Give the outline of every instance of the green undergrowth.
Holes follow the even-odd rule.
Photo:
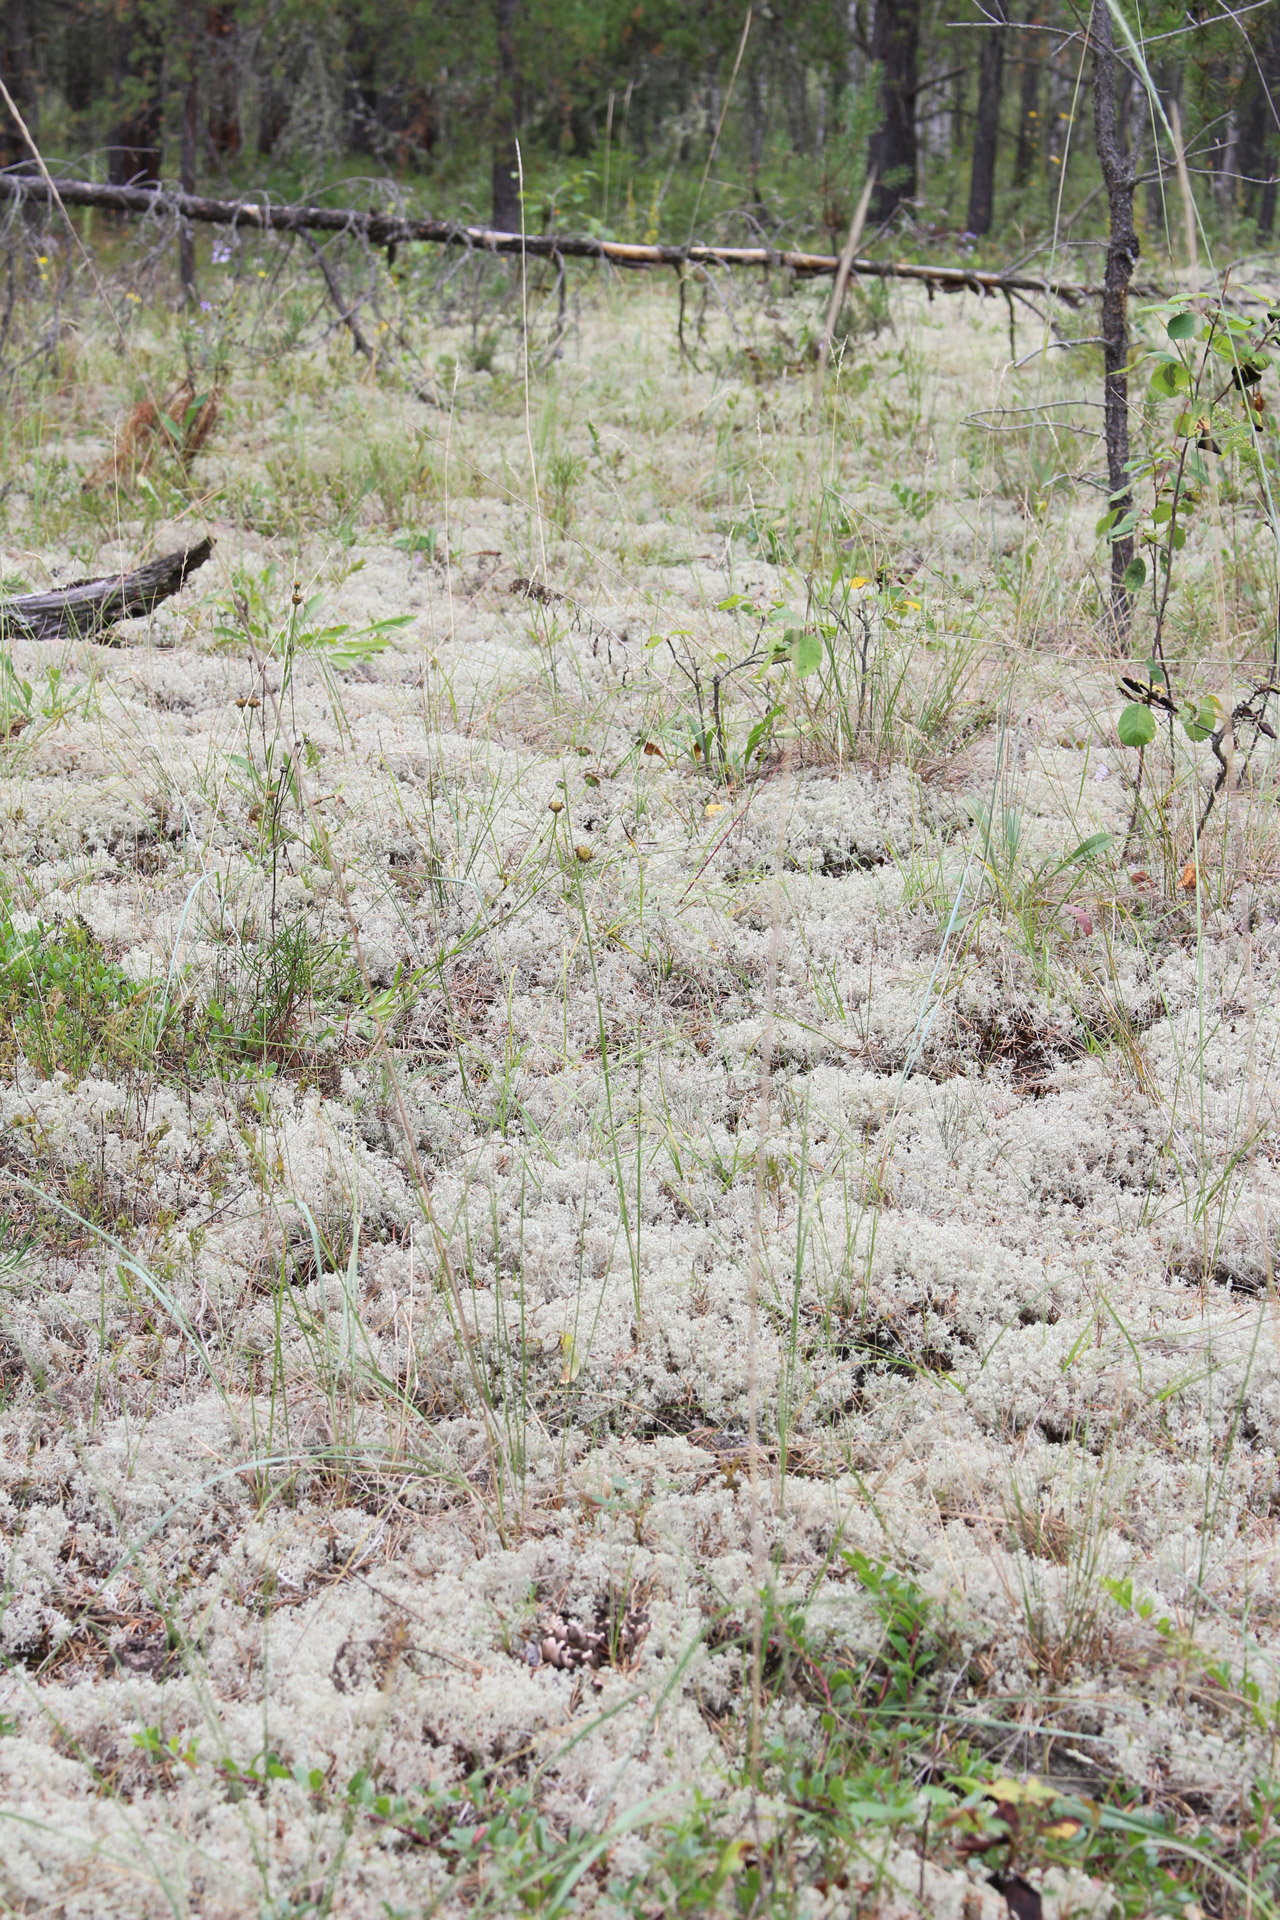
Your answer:
[[[18,930],[11,912],[0,904],[0,1066],[11,1073],[20,1056],[45,1079],[61,1073],[74,1083],[92,1072],[147,1070],[168,1078],[233,1077],[265,1067],[306,1073],[322,1066],[362,996],[343,941],[317,942],[302,918],[282,922],[260,942],[247,942],[201,997],[186,996],[183,980],[153,976],[140,980],[108,955],[83,918]],[[356,1043],[365,1033],[357,1022]]]
[[[555,1756],[534,1765],[531,1753],[409,1791],[386,1791],[373,1767],[336,1782],[329,1770],[266,1748],[246,1763],[202,1753],[200,1744],[147,1725],[131,1738],[163,1788],[185,1775],[207,1773],[227,1800],[307,1808],[313,1820],[349,1838],[363,1828],[403,1850],[410,1880],[415,1862],[430,1859],[438,1876],[436,1903],[387,1907],[405,1920],[461,1897],[472,1914],[557,1916],[579,1911],[586,1892],[629,1920],[688,1914],[708,1920],[783,1920],[812,1911],[815,1898],[839,1894],[870,1903],[904,1892],[927,1904],[927,1871],[967,1868],[974,1881],[1003,1891],[1015,1920],[1038,1920],[1045,1891],[1071,1886],[1059,1912],[1146,1916],[1274,1916],[1280,1909],[1280,1783],[1267,1778],[1243,1785],[1232,1815],[1212,1821],[1185,1803],[1147,1801],[1131,1784],[1053,1771],[1054,1753],[1082,1736],[1026,1713],[1026,1704],[976,1697],[977,1674],[956,1623],[908,1575],[849,1550],[834,1570],[868,1597],[879,1634],[870,1652],[832,1643],[815,1620],[815,1604],[760,1596],[758,1709],[749,1701],[757,1639],[741,1618],[720,1616],[703,1630],[704,1648],[731,1659],[742,1676],[742,1708],[717,1725],[728,1755],[729,1798],[695,1794],[677,1815],[658,1791],[606,1825],[576,1824],[546,1810],[557,1779]],[[311,1882],[289,1899],[288,1912],[328,1912],[328,1893]],[[575,1727],[575,1742],[590,1732],[591,1716]],[[1050,1764],[1028,1771],[1036,1752]],[[1130,1613],[1130,1593],[1112,1595]]]

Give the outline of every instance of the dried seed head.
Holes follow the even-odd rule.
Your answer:
[[[576,857],[583,864],[589,863],[593,857],[593,851],[590,846],[583,844],[578,844],[575,848]]]
[[[564,810],[564,804],[559,798],[553,799],[549,802],[549,809],[553,815],[557,815]]]

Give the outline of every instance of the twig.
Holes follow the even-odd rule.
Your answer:
[[[332,302],[341,320],[351,333],[355,347],[366,359],[372,367],[375,363],[375,353],[359,324],[357,316],[360,301],[347,308],[336,277],[326,257],[308,229],[305,235],[309,247],[321,271]]]

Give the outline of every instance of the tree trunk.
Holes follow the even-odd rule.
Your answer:
[[[1164,169],[1168,162],[1161,163],[1161,140],[1163,125],[1152,103],[1148,102],[1148,115],[1150,122],[1156,175],[1147,185],[1147,223],[1160,240],[1167,232],[1166,180]],[[1180,71],[1168,62],[1159,62],[1151,68],[1157,96],[1163,112],[1168,115],[1171,103],[1179,103],[1180,85]]]
[[[1276,183],[1277,111],[1280,106],[1280,22],[1267,31],[1259,44],[1257,65],[1249,63],[1240,122],[1238,153],[1240,171],[1245,177],[1245,203],[1250,211],[1256,211],[1260,235],[1271,235],[1274,224]]]
[[[1131,508],[1127,379],[1128,346],[1127,307],[1128,288],[1140,249],[1133,218],[1134,174],[1132,164],[1120,147],[1116,119],[1116,68],[1112,21],[1108,0],[1094,0],[1090,28],[1093,57],[1093,84],[1096,145],[1108,198],[1109,232],[1100,315],[1104,349],[1104,429],[1112,507],[1124,516]],[[1132,603],[1123,577],[1134,556],[1134,539],[1131,534],[1111,544],[1111,615],[1117,638],[1128,631]]]
[[[983,35],[980,59],[978,99],[967,223],[967,230],[976,236],[986,234],[991,227],[998,142],[1007,15],[1004,0],[987,0],[986,10],[993,23]]]
[[[163,86],[164,47],[162,30],[150,10],[137,9],[135,18],[127,17],[120,30],[116,48],[116,94],[120,116],[112,132],[108,153],[108,175],[112,185],[155,186],[160,180],[164,111]]]
[[[206,46],[205,131],[209,151],[214,155],[221,170],[225,170],[225,162],[236,157],[242,148],[239,60],[239,31],[233,8],[227,5],[211,5],[206,12]]]
[[[180,152],[180,183],[183,194],[194,195],[196,184],[196,149],[198,104],[197,83],[198,45],[193,0],[185,0],[185,57],[187,69],[182,97]],[[184,298],[189,308],[194,308],[198,301],[195,271],[195,246],[193,225],[187,220],[179,219],[179,272]]]
[[[1021,70],[1019,127],[1014,166],[1013,183],[1015,187],[1025,187],[1031,177],[1040,143],[1039,105],[1041,80],[1040,33],[1036,30],[1041,24],[1038,0],[1031,0],[1026,17],[1027,32],[1023,36],[1023,50]]]
[[[497,67],[491,118],[493,224],[496,230],[515,232],[522,227],[516,142],[519,109],[520,79],[516,58],[514,32],[519,0],[492,0],[497,53]]]
[[[27,7],[19,0],[9,0],[0,10],[0,76],[34,138],[38,136],[37,108],[38,98],[35,82],[35,63]],[[32,162],[23,136],[7,111],[0,111],[0,167],[10,167]]]
[[[917,182],[917,142],[915,121],[920,0],[876,0],[870,57],[880,67],[880,124],[870,142],[869,166],[877,181],[872,217],[879,223],[891,218],[903,200],[915,197]]]

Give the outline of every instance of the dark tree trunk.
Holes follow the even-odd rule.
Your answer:
[[[771,58],[763,32],[756,32],[749,39],[740,83],[742,90],[747,134],[749,203],[757,212],[762,210],[759,188],[759,175],[764,153],[768,122],[768,103],[766,83],[766,70]]]
[[[1149,101],[1148,112],[1151,128],[1155,173],[1147,188],[1147,218],[1150,226],[1158,235],[1166,234],[1167,216],[1165,163],[1161,162],[1162,123],[1153,105]],[[1167,62],[1160,62],[1151,69],[1157,95],[1164,113],[1168,115],[1171,103],[1178,102],[1180,73]]]
[[[493,227],[500,231],[514,232],[521,229],[518,158],[516,148],[520,87],[515,45],[515,26],[519,0],[492,0],[497,52],[497,67],[491,117]]]
[[[876,0],[871,46],[871,59],[881,68],[880,123],[870,142],[869,164],[878,179],[871,216],[879,223],[891,218],[903,200],[915,197],[917,181],[916,109],[920,0]]]
[[[788,38],[785,43],[785,86],[789,138],[793,151],[803,157],[807,157],[811,149],[811,136],[808,91],[808,70],[807,63],[794,38]]]
[[[183,91],[180,142],[180,184],[184,194],[194,195],[196,186],[196,156],[198,101],[198,67],[199,51],[193,0],[185,0],[185,58],[187,71]],[[179,223],[179,275],[187,307],[195,307],[198,298],[195,273],[195,250],[194,229],[189,221],[182,219]]]
[[[1038,0],[1031,0],[1026,17],[1027,32],[1022,35],[1023,45],[1021,72],[1019,128],[1015,156],[1013,180],[1015,187],[1025,187],[1031,177],[1040,143],[1040,127],[1039,110],[1042,70],[1039,26],[1041,22]]]
[[[1280,21],[1268,29],[1257,49],[1257,65],[1250,61],[1242,105],[1238,144],[1239,170],[1245,177],[1245,202],[1250,211],[1256,211],[1260,234],[1269,235],[1273,232],[1276,190],[1277,114],[1280,109]]]
[[[987,234],[992,222],[995,175],[998,143],[1007,16],[1004,0],[987,0],[985,10],[993,23],[983,35],[980,58],[978,99],[967,223],[967,230],[976,235]]]
[[[1100,315],[1104,349],[1104,429],[1112,507],[1125,515],[1131,507],[1127,373],[1128,346],[1127,301],[1129,284],[1140,249],[1133,218],[1134,172],[1131,161],[1120,146],[1116,113],[1116,68],[1112,21],[1108,0],[1094,0],[1090,29],[1093,60],[1093,88],[1096,145],[1108,198],[1109,232]],[[1131,607],[1123,577],[1135,553],[1132,535],[1111,543],[1111,616],[1117,636],[1128,631]]]
[[[35,58],[27,7],[22,0],[8,0],[0,9],[0,76],[33,137],[38,135]],[[13,166],[29,161],[31,157],[23,136],[7,111],[0,110],[0,166]]]
[[[206,99],[205,126],[208,148],[220,164],[239,155],[243,143],[240,97],[238,28],[233,9],[225,4],[208,7],[206,23]]]
[[[155,185],[159,182],[162,154],[164,101],[163,96],[164,45],[161,27],[149,9],[138,9],[135,18],[125,20],[116,43],[116,97],[120,112],[108,149],[108,176],[113,185]]]

